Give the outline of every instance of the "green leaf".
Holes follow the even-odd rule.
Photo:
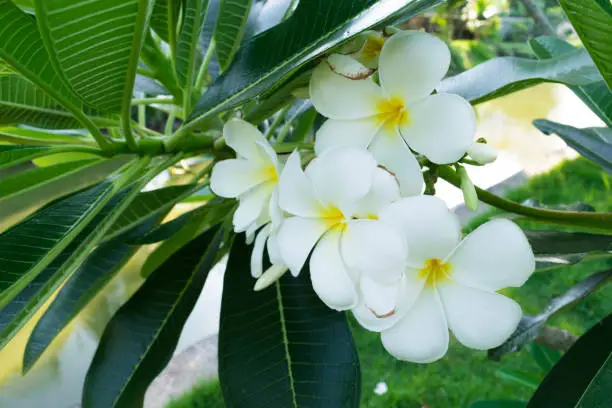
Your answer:
[[[31,160],[35,158],[50,154],[54,151],[52,147],[48,146],[0,146],[0,169],[1,169],[17,165]]]
[[[163,40],[170,45],[173,50],[176,45],[176,39],[178,28],[178,18],[181,11],[181,0],[156,0],[150,22],[151,27],[159,36]]]
[[[293,0],[253,0],[246,23],[242,42],[246,42],[255,36],[277,25],[282,22],[284,18],[290,10]]]
[[[558,350],[554,350],[547,347],[536,342],[533,342],[528,345],[528,349],[530,353],[538,365],[544,373],[548,373],[559,360],[561,358],[561,354]]]
[[[104,241],[110,240],[124,233],[133,228],[152,216],[157,215],[166,211],[182,200],[190,195],[193,191],[197,190],[197,185],[193,184],[172,186],[138,194],[138,195],[118,218],[106,234]]]
[[[59,74],[49,62],[52,58],[45,48],[35,21],[32,17],[21,10],[9,0],[0,0],[0,58],[10,65],[12,69],[28,79],[67,108],[71,108],[73,112],[79,110],[80,104],[72,92],[64,82]]]
[[[58,129],[79,128],[83,126],[72,116],[72,114],[60,106],[56,101],[43,91],[30,83],[29,81],[22,77],[17,75],[4,75],[0,77],[0,125],[13,125],[24,124],[43,128]]]
[[[556,82],[568,85],[586,85],[594,82],[601,81],[601,76],[597,70],[587,52],[581,48],[562,55],[557,57],[543,60],[535,60],[513,57],[501,57],[492,59],[480,64],[469,70],[457,75],[444,79],[438,89],[439,92],[458,94],[474,104],[479,103],[521,90],[545,82]]]
[[[65,200],[58,201],[39,211],[21,223],[0,234],[0,258],[2,262],[0,269],[0,308],[6,305],[6,303],[38,275],[84,228],[109,200],[114,190],[113,182],[105,182],[73,196]]]
[[[143,234],[155,223],[155,219],[149,219],[131,230],[98,247],[69,278],[51,304],[37,323],[30,336],[24,353],[23,368],[24,372],[28,371],[40,357],[52,341],[78,314],[85,307],[107,286],[140,247],[125,243]]]
[[[602,80],[588,85],[576,86],[568,86],[587,106],[605,122],[607,126],[612,127],[612,93],[604,81]],[[539,37],[529,41],[531,48],[539,59],[544,59],[556,57],[575,50],[575,47],[555,37]]]
[[[224,72],[232,61],[241,42],[245,31],[247,21],[253,0],[221,0],[218,20],[215,28],[214,37],[216,48],[216,54],[222,70]]]
[[[195,80],[197,58],[199,54],[197,50],[201,30],[204,23],[209,3],[209,0],[185,0],[185,5],[183,13],[183,20],[179,34],[175,62],[176,71],[179,82],[183,88],[191,87]]]
[[[470,408],[525,408],[527,404],[527,401],[511,400],[485,400],[481,401],[477,401],[470,405]]]
[[[227,200],[220,200],[192,211],[190,216],[179,230],[159,245],[149,256],[141,268],[141,276],[145,278],[165,262],[186,244],[197,236],[211,228],[218,223],[219,219],[218,214],[228,215],[227,207],[233,204]]]
[[[312,0],[300,2],[291,17],[275,27],[261,34],[241,47],[236,54],[234,61],[227,71],[212,84],[197,105],[188,120],[194,126],[216,114],[240,105],[274,88],[308,62],[354,35],[375,25],[386,18],[398,12],[405,12],[408,18],[412,15],[411,10],[423,11],[423,5],[431,7],[441,2],[437,0],[416,0],[412,1],[380,0],[357,0],[347,1]]]
[[[114,159],[98,161],[90,166],[83,167],[79,171],[67,174],[60,178],[41,185],[35,189],[31,189],[13,197],[7,199],[0,202],[0,214],[9,215],[8,220],[4,217],[0,218],[0,230],[5,229],[14,224],[26,216],[54,200],[64,197],[94,185],[102,181],[112,173],[118,170],[133,159],[125,156]]]
[[[545,134],[555,133],[560,137],[571,147],[584,156],[598,164],[607,172],[612,174],[612,129],[608,128],[588,128],[580,129],[543,119],[538,119],[533,121],[533,125]]]
[[[497,370],[496,374],[500,379],[513,382],[520,385],[527,387],[533,390],[535,390],[542,379],[541,376],[539,376],[529,373],[522,372],[505,368],[500,368],[502,369]]]
[[[6,141],[14,144],[38,146],[45,145],[62,145],[66,144],[75,145],[84,145],[97,146],[95,140],[80,133],[70,133],[66,131],[55,131],[51,132],[38,129],[15,127],[5,127],[0,129],[0,140]]]
[[[609,235],[601,235],[585,233],[570,232],[543,230],[526,230],[525,233],[535,254],[543,256],[560,256],[570,254],[583,254],[591,252],[608,251],[612,251],[612,237]]]
[[[116,191],[123,189],[120,193],[105,202],[103,207],[97,210],[93,219],[87,223],[63,250],[55,257],[51,263],[17,294],[16,298],[12,299],[0,313],[3,319],[0,334],[0,347],[4,346],[32,317],[37,310],[41,307],[69,276],[72,271],[85,260],[104,235],[110,226],[129,203],[144,186],[159,171],[155,166],[142,177],[141,173],[150,160],[143,158],[119,177],[112,182],[106,182],[100,184],[110,184]],[[122,189],[135,178],[139,180],[128,188]],[[54,220],[59,223],[55,227],[62,226],[60,218]],[[61,210],[66,211],[66,207]]]
[[[86,0],[35,0],[37,20],[51,63],[57,72],[61,73],[74,91],[88,105],[102,111],[119,111],[123,108],[129,108],[139,54],[146,28],[146,24],[154,3],[150,0],[99,0],[94,2]]]
[[[612,349],[612,316],[611,314],[593,327],[574,344],[545,378],[529,402],[526,408],[555,408],[562,407],[595,408],[612,406],[612,361],[611,357]]]
[[[47,167],[39,168],[34,168],[14,174],[0,180],[0,203],[4,200],[37,188],[45,184],[61,178],[70,174],[77,172],[83,168],[97,164],[100,160],[83,160],[78,161],[63,163]]]
[[[552,315],[565,308],[580,301],[606,283],[612,278],[612,269],[605,271],[595,273],[573,286],[563,294],[552,299],[547,306],[540,314],[533,316],[523,316],[515,332],[501,345],[488,351],[488,358],[494,360],[498,360],[505,354],[516,351],[528,343],[536,339],[546,322]]]
[[[612,42],[608,40],[612,37],[612,14],[609,0],[560,0],[559,2],[590,55],[601,73],[609,88],[612,90]]]
[[[139,236],[135,236],[130,242],[130,244],[139,245],[152,244],[169,239],[196,218],[204,216],[209,210],[208,206],[204,206],[180,215],[172,220],[150,229],[146,233]]]
[[[145,393],[150,383],[165,366],[171,357],[184,324],[200,294],[209,271],[214,265],[217,250],[221,242],[222,230],[215,228],[197,237],[156,270],[136,293],[114,316],[103,335],[86,377],[83,396],[83,408],[90,408],[130,408],[142,406]]]
[[[255,282],[249,273],[250,249],[246,244],[244,234],[240,234],[234,241],[230,254],[224,280],[219,339],[219,377],[225,401],[228,406],[238,408],[265,407],[294,408],[312,406],[343,407],[358,407],[361,387],[358,355],[344,313],[333,311],[324,305],[313,291],[308,270],[303,271],[299,277],[285,276],[277,283],[259,292],[252,290]]]

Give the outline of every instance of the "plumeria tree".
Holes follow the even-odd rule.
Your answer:
[[[585,47],[576,47],[551,36],[531,40],[534,58],[498,57],[455,76],[446,76],[452,59],[448,46],[433,34],[401,28],[404,21],[442,2],[438,0],[42,0],[22,1],[0,0],[0,169],[9,169],[0,180],[0,349],[25,330],[31,331],[23,353],[23,373],[33,368],[55,337],[112,281],[143,244],[162,243],[148,261],[143,284],[108,323],[87,374],[83,394],[83,407],[142,407],[145,390],[170,359],[183,326],[213,266],[227,257],[219,336],[219,376],[226,404],[233,407],[359,407],[361,368],[346,316],[349,311],[363,329],[381,333],[382,346],[400,361],[434,363],[446,354],[451,334],[464,346],[499,357],[538,337],[550,315],[596,289],[610,277],[610,271],[599,272],[557,300],[540,316],[523,316],[520,305],[497,291],[522,285],[538,267],[571,263],[592,255],[611,256],[612,214],[526,207],[478,188],[470,181],[468,168],[494,162],[497,153],[483,139],[475,140],[476,118],[473,105],[543,82],[563,83],[584,100],[608,127],[579,129],[542,119],[533,124],[545,133],[554,133],[610,173],[612,169],[612,42],[612,9],[606,0],[560,0]],[[610,348],[608,319],[578,342],[547,378],[529,406],[554,406],[555,387],[567,374],[580,378],[581,387],[568,387],[563,402],[594,401],[605,397]],[[508,216],[490,221],[464,237],[457,217],[435,193],[437,180],[445,180],[462,189],[467,207],[475,210],[481,201],[506,211]],[[542,224],[564,226],[564,232],[520,229],[511,219],[518,217]],[[177,204],[188,201],[196,207],[168,222],[167,215]],[[183,177],[152,188],[156,181],[180,172]]]

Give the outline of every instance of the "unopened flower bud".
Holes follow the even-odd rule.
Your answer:
[[[460,184],[464,198],[465,203],[467,208],[473,211],[475,211],[478,207],[479,202],[476,190],[465,168],[459,166],[457,172],[460,178]]]
[[[254,287],[254,291],[260,291],[268,287],[274,283],[284,275],[289,269],[284,265],[273,265],[266,270],[256,282]]]
[[[474,142],[468,149],[467,152],[472,159],[481,164],[487,164],[492,162],[496,160],[498,153],[493,147],[488,144],[478,142]]]

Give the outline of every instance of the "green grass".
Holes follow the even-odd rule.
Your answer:
[[[528,399],[532,392],[530,388],[498,377],[497,371],[501,368],[538,374],[538,367],[526,350],[505,356],[500,363],[487,361],[485,353],[467,349],[453,342],[447,355],[439,362],[427,365],[410,364],[398,361],[388,355],[381,346],[378,335],[364,330],[351,321],[362,364],[362,408],[419,408],[425,405],[432,408],[460,408],[467,407],[476,400],[497,398]],[[506,197],[520,202],[532,197],[547,206],[569,205],[579,202],[590,204],[599,211],[612,211],[611,177],[602,172],[599,167],[583,159],[563,163],[546,174],[532,178],[524,186],[509,193]],[[612,267],[612,260],[585,263],[534,274],[523,287],[503,292],[519,301],[527,315],[537,313],[543,308],[551,297],[561,294],[571,286],[592,273]],[[573,308],[562,312],[551,320],[551,324],[564,328],[577,335],[581,334],[612,310],[612,290],[608,285]],[[167,408],[213,407],[224,407],[218,383],[201,385],[182,398],[170,404]],[[467,228],[473,228],[499,212],[491,211],[474,219]],[[379,381],[386,381],[389,391],[380,397],[372,392]]]

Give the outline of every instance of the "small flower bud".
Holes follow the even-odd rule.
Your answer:
[[[458,167],[457,172],[460,178],[460,184],[464,198],[465,203],[467,208],[473,211],[475,211],[478,207],[479,202],[476,190],[467,172],[464,167]]]
[[[481,164],[488,164],[496,160],[498,153],[492,146],[479,142],[475,142],[468,148],[467,152],[472,159]]]
[[[273,265],[265,271],[258,279],[255,284],[254,289],[256,291],[260,291],[270,286],[284,275],[288,270],[287,266],[283,265]]]

